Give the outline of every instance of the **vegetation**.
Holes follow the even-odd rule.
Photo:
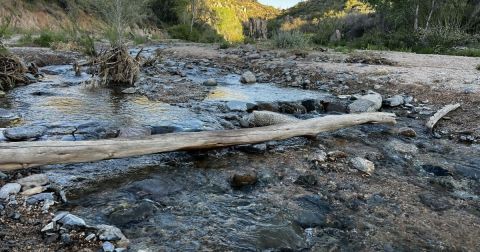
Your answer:
[[[310,39],[303,33],[297,30],[292,30],[294,31],[279,31],[275,33],[272,39],[273,43],[276,48],[280,48],[293,49],[293,48],[300,49],[304,49],[308,47],[310,43]]]

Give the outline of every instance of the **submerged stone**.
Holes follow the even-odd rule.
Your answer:
[[[37,139],[44,135],[47,129],[45,127],[41,126],[23,126],[21,127],[9,128],[4,131],[4,136],[8,139],[12,141],[22,141],[32,139]]]

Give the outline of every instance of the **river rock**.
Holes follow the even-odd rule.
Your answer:
[[[371,175],[372,175],[375,169],[375,167],[374,163],[370,161],[363,158],[357,157],[350,159],[350,162],[354,168],[366,174]]]
[[[115,248],[115,246],[111,243],[107,241],[108,242],[104,242],[102,245],[102,250],[105,252],[114,252]]]
[[[369,91],[367,95],[360,96],[357,100],[352,103],[348,106],[350,114],[351,113],[358,113],[371,112],[375,112],[379,110],[382,106],[382,102],[383,100],[381,95],[375,92],[371,91]]]
[[[26,203],[30,205],[33,205],[42,201],[51,200],[49,201],[54,201],[54,198],[53,193],[41,193],[39,194],[38,194],[31,196],[26,199]]]
[[[143,201],[136,205],[125,207],[115,210],[108,216],[109,222],[115,225],[120,226],[124,226],[128,224],[140,222],[149,217],[152,216],[156,209],[153,203],[147,201]]]
[[[4,131],[4,136],[8,139],[12,141],[22,141],[30,139],[37,139],[44,135],[47,129],[45,127],[41,126],[23,126],[21,127],[9,128]]]
[[[20,119],[20,117],[16,114],[15,114],[8,110],[1,108],[0,109],[0,123],[6,123]]]
[[[127,94],[135,94],[136,92],[136,88],[132,87],[130,88],[124,89],[122,92],[122,93]]]
[[[404,127],[399,129],[399,134],[403,136],[411,138],[415,138],[417,135],[416,131],[413,129],[408,127]]]
[[[241,77],[241,82],[247,84],[257,83],[256,82],[256,76],[250,71],[248,71],[244,73]]]
[[[295,214],[295,222],[303,228],[312,228],[321,226],[326,223],[327,215],[331,212],[331,208],[328,202],[324,200],[318,195],[305,195],[296,199],[297,203],[300,208]]]
[[[41,232],[50,232],[55,230],[55,224],[54,222],[50,222],[50,223],[46,225],[46,226],[42,228]]]
[[[30,176],[19,179],[16,182],[22,185],[23,187],[23,191],[36,187],[39,187],[45,185],[49,183],[49,179],[47,175],[43,174],[35,174]]]
[[[6,183],[0,190],[0,199],[4,200],[8,199],[9,195],[19,193],[21,189],[21,185],[17,183]]]
[[[30,189],[24,190],[21,194],[24,196],[28,196],[26,197],[30,196],[44,192],[46,189],[46,188],[42,186],[37,186],[39,187],[35,187]]]
[[[79,217],[72,214],[67,214],[57,222],[61,223],[63,225],[62,227],[69,229],[77,229],[86,227],[86,224],[84,220]]]
[[[218,84],[216,80],[212,78],[205,80],[203,83],[204,86],[217,86]]]
[[[235,174],[232,178],[230,183],[232,187],[237,188],[241,188],[247,186],[253,185],[257,183],[258,179],[256,174],[252,173],[253,174]]]
[[[389,98],[384,101],[384,103],[386,106],[395,107],[402,105],[405,103],[404,97],[401,95],[396,95],[394,96]]]
[[[119,131],[119,138],[136,138],[148,136],[152,135],[152,129],[149,127],[131,127],[129,128],[121,128]]]
[[[100,240],[103,241],[117,241],[127,239],[120,229],[116,227],[107,225],[97,225],[96,228],[98,230],[97,234]]]

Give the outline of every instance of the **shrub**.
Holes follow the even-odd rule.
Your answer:
[[[199,41],[200,37],[200,33],[195,27],[191,30],[190,31],[190,26],[186,24],[179,24],[181,25],[176,25],[169,28],[168,27],[168,32],[172,38],[185,40],[190,41],[195,41],[195,42]]]
[[[292,30],[294,31],[279,31],[275,33],[272,39],[273,39],[273,43],[276,48],[291,48],[304,49],[308,47],[310,43],[310,39],[303,33],[297,30]]]
[[[42,47],[50,47],[54,44],[52,43],[60,42],[64,43],[68,42],[68,40],[64,33],[57,33],[50,31],[46,30],[41,32],[39,37],[34,39],[33,40],[33,44]]]

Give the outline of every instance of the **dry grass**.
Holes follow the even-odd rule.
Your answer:
[[[124,46],[119,46],[102,53],[94,60],[93,65],[97,69],[97,73],[103,85],[112,84],[126,84],[133,85],[137,79],[140,71],[139,54],[135,58],[130,55],[128,49]]]

